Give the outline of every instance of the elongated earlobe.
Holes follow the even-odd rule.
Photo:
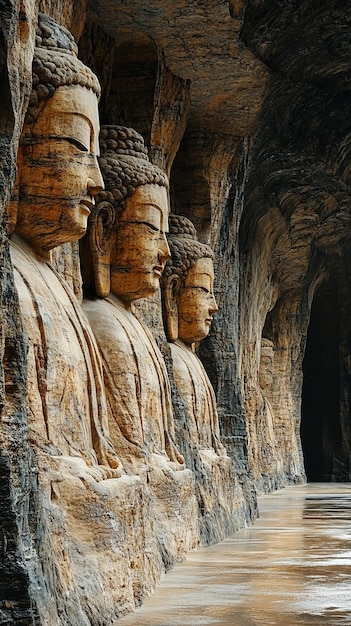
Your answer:
[[[112,206],[106,202],[101,202],[96,207],[89,221],[89,241],[92,259],[95,288],[96,293],[99,297],[104,298],[108,296],[110,292],[110,249],[111,243],[110,241],[112,228],[114,221],[114,212]]]
[[[178,275],[174,274],[167,278],[162,289],[163,299],[162,297],[163,305],[163,315],[165,332],[168,340],[172,342],[178,340],[178,297],[180,286],[180,279]]]

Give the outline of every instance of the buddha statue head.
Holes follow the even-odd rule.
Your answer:
[[[92,263],[92,271],[88,271],[84,264],[89,262],[87,255],[83,255],[83,275],[86,285],[94,290],[99,297],[105,298],[111,292],[116,296],[128,307],[135,300],[152,295],[159,287],[160,278],[170,254],[166,236],[168,229],[168,180],[165,174],[149,161],[142,136],[133,129],[120,126],[102,126],[100,140],[100,165],[105,184],[105,190],[98,194],[96,205],[89,219],[89,246]]]
[[[32,91],[19,146],[17,179],[9,210],[10,232],[14,232],[28,242],[36,251],[44,253],[63,243],[78,240],[86,231],[88,216],[94,204],[94,195],[103,189],[103,182],[97,159],[99,126],[98,107],[100,88],[97,78],[77,57],[77,47],[71,34],[51,18],[43,14],[39,14],[32,70]]]
[[[175,215],[170,215],[168,241],[172,257],[168,260],[161,282],[163,315],[166,335],[169,341],[175,341],[179,339],[189,346],[196,342],[200,341],[208,335],[213,315],[218,309],[213,290],[214,275],[213,264],[213,253],[210,247],[197,240],[195,227],[186,217]]]

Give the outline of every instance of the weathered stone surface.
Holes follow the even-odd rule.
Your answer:
[[[186,2],[179,0],[146,3],[112,0],[73,1],[9,2],[0,3],[1,20],[0,41],[0,194],[2,211],[6,209],[15,177],[15,158],[30,90],[30,72],[38,7],[59,21],[80,39],[80,57],[96,72],[102,85],[101,122],[128,124],[143,134],[153,162],[169,173],[172,210],[194,221],[200,240],[211,244],[215,251],[215,293],[219,307],[209,335],[198,350],[214,389],[223,441],[235,467],[233,528],[248,522],[256,513],[255,489],[268,490],[306,478],[341,480],[350,480],[350,214],[350,128],[349,9],[344,1],[273,2],[268,0]],[[103,481],[97,492],[66,473],[59,481],[39,469],[28,444],[25,402],[27,372],[25,350],[8,249],[5,216],[1,212],[1,352],[4,374],[1,383],[1,535],[2,539],[0,620],[7,624],[102,624],[133,608],[154,586],[163,567],[171,565],[183,536],[171,523],[163,525],[170,491],[155,475],[158,533],[152,521],[152,500],[137,476]],[[51,253],[53,265],[82,298],[78,244],[67,244]],[[172,364],[160,321],[160,294],[141,300],[135,308],[158,338],[167,363]],[[176,418],[176,435],[181,442],[186,411],[171,375],[172,402]],[[189,507],[184,517],[191,530],[186,547],[193,546],[194,521]],[[219,537],[214,525],[208,526],[208,542]],[[112,484],[121,480],[118,495],[112,497]],[[170,504],[173,518],[178,514],[176,497]],[[109,562],[116,575],[109,583]],[[191,492],[179,488],[180,499]]]
[[[14,288],[8,245],[6,210],[15,176],[17,148],[31,85],[31,55],[34,39],[35,3],[24,3],[19,12],[19,4],[5,1],[0,3],[0,88],[1,92],[0,111],[0,281],[0,347],[2,370],[0,381],[0,500],[1,504],[0,519],[0,620],[7,624],[25,624],[39,623],[35,602],[29,591],[30,582],[33,575],[34,565],[31,555],[32,547],[28,515],[29,496],[31,483],[30,472],[30,457],[27,438],[25,401],[25,351],[22,338],[17,295]],[[19,74],[15,70],[16,66],[21,68]]]
[[[243,218],[241,224],[242,301],[240,306],[243,350],[242,376],[251,443],[251,466],[264,485],[303,478],[303,460],[300,445],[300,415],[302,409],[303,421],[302,441],[308,477],[342,479],[348,475],[349,462],[345,450],[345,400],[348,405],[348,371],[345,340],[350,326],[341,312],[350,298],[344,284],[349,265],[347,249],[349,245],[350,206],[348,188],[349,119],[345,112],[349,95],[349,70],[347,66],[345,46],[345,5],[341,2],[298,5],[250,2],[247,7],[242,35],[244,42],[273,70],[252,158],[251,175],[246,188]],[[268,431],[258,409],[261,392],[257,385],[257,367],[259,360],[261,336],[273,342],[274,355],[273,416],[275,443],[269,438],[271,448],[259,450],[260,433]],[[330,376],[328,382],[319,369],[322,362],[329,362]],[[308,347],[304,368],[306,375],[302,390],[302,367],[307,336]],[[319,326],[318,348],[311,336]],[[311,440],[319,441],[317,454],[313,450]],[[323,389],[312,382],[323,377]],[[309,326],[311,306],[316,320]],[[327,306],[325,292],[330,292],[331,300]],[[280,467],[278,475],[274,466],[277,459]],[[328,406],[322,419],[321,406]],[[308,15],[314,16],[313,22],[307,23]],[[254,308],[245,310],[245,301]],[[321,328],[330,338],[323,339]],[[262,472],[262,459],[268,464]]]

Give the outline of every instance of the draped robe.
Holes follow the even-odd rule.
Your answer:
[[[11,243],[11,254],[23,325],[28,345],[27,360],[28,382],[27,399],[29,434],[30,442],[44,452],[56,457],[77,457],[84,460],[88,466],[102,465],[116,467],[119,462],[108,435],[107,407],[103,383],[101,361],[93,334],[75,296],[66,283],[47,261],[36,257],[32,249],[15,235]]]
[[[173,362],[173,371],[175,380],[179,393],[184,400],[188,411],[189,423],[189,430],[192,443],[198,449],[212,449],[219,454],[225,454],[225,450],[220,440],[220,436],[218,416],[214,391],[206,372],[200,360],[195,353],[180,340],[170,344]]]
[[[184,462],[174,443],[174,425],[169,382],[164,359],[151,333],[117,297],[112,294],[105,299],[83,301],[83,307],[95,335],[102,356],[106,391],[109,408],[109,428],[112,440],[119,454],[131,461],[137,457],[146,457],[151,454],[156,454],[181,466]]]

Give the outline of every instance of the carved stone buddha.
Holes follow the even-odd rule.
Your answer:
[[[171,258],[167,263],[162,280],[162,296],[165,331],[171,347],[174,376],[181,397],[185,400],[189,418],[189,434],[192,445],[198,449],[211,449],[218,454],[226,454],[220,439],[216,401],[213,389],[203,365],[195,353],[195,344],[208,336],[213,316],[218,309],[213,291],[214,275],[212,249],[197,240],[194,226],[186,217],[171,215],[169,219],[170,227],[168,240],[171,251]]]
[[[181,443],[180,449],[195,474],[196,494],[199,506],[200,535],[205,544],[221,539],[234,530],[233,524],[235,507],[243,506],[238,500],[240,491],[232,462],[221,442],[215,395],[207,374],[200,360],[195,353],[195,344],[206,337],[209,332],[213,316],[218,309],[213,291],[214,275],[212,250],[197,240],[194,226],[186,217],[171,215],[169,219],[169,230],[168,241],[171,253],[161,280],[162,302],[165,331],[170,344],[173,366],[173,375],[179,395],[183,403],[183,409],[177,412],[176,432]]]
[[[19,148],[17,177],[14,194],[9,207],[9,218],[11,235],[11,252],[24,327],[28,341],[28,415],[30,440],[38,451],[65,463],[70,470],[98,480],[119,475],[119,461],[108,436],[106,403],[100,359],[94,338],[76,299],[66,283],[50,265],[50,251],[61,244],[78,240],[86,231],[88,216],[94,205],[94,196],[104,187],[97,159],[99,126],[98,113],[99,84],[96,77],[76,56],[76,45],[70,33],[47,16],[40,14],[33,63],[33,86]]]
[[[132,129],[118,126],[102,127],[100,163],[106,187],[97,197],[97,203],[89,220],[89,252],[82,256],[88,266],[89,255],[93,260],[92,274],[84,270],[86,287],[91,288],[93,297],[84,299],[83,307],[96,337],[103,359],[110,418],[109,425],[112,440],[125,465],[133,472],[151,455],[157,456],[159,462],[171,463],[172,469],[180,469],[185,464],[174,443],[173,417],[168,378],[164,360],[149,330],[137,318],[132,309],[132,302],[155,293],[159,288],[159,281],[166,262],[170,255],[166,237],[168,226],[168,182],[164,173],[149,162],[142,137]]]

